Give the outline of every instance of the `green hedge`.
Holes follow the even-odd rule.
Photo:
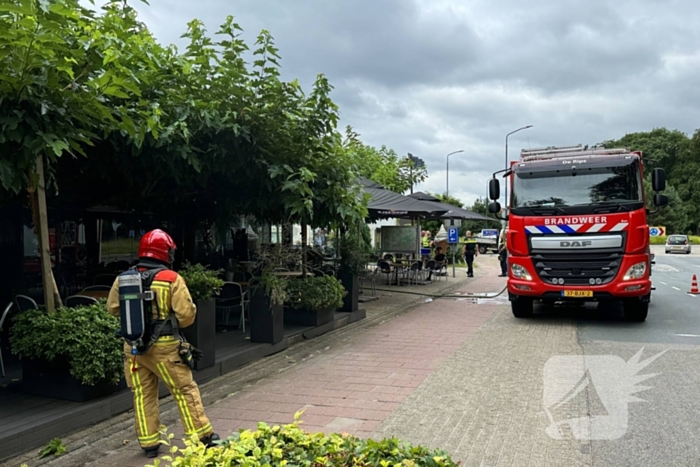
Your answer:
[[[653,236],[655,237],[650,237],[650,243],[653,245],[661,245],[665,244],[668,238],[668,236]],[[691,244],[696,245],[700,244],[700,236],[689,236],[690,242]]]
[[[264,423],[259,423],[257,431],[241,430],[225,440],[218,446],[207,449],[195,438],[185,441],[185,448],[181,449],[176,446],[170,446],[170,455],[164,455],[146,467],[168,466],[173,467],[243,466],[250,467],[276,466],[333,467],[349,466],[358,467],[391,467],[400,466],[457,467],[457,463],[441,450],[434,450],[421,446],[414,446],[394,438],[388,438],[380,441],[360,439],[350,435],[314,433],[308,433],[297,427],[300,413],[296,413],[294,423],[288,425],[271,427]],[[170,434],[164,444],[169,445],[174,435]]]

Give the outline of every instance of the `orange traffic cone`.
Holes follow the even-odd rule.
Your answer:
[[[689,293],[692,294],[699,294],[700,292],[698,288],[698,285],[696,275],[693,275],[692,280],[691,289]]]

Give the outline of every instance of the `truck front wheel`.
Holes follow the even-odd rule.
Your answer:
[[[527,318],[532,316],[533,312],[533,300],[528,298],[518,298],[511,302],[512,311],[513,315],[517,318]]]
[[[627,321],[638,322],[643,322],[646,320],[648,313],[649,302],[643,301],[639,299],[628,299],[623,302],[624,317]]]
[[[479,253],[482,254],[482,255],[487,253],[487,249],[486,246],[484,246],[480,245],[478,248]]]

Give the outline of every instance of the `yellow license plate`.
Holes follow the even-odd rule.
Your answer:
[[[674,246],[673,249],[681,249],[681,247]]]
[[[593,291],[583,290],[564,290],[566,291],[562,291],[562,296],[567,297],[593,297]]]

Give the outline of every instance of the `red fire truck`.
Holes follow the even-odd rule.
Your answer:
[[[622,300],[626,320],[642,322],[646,319],[652,287],[650,279],[651,255],[644,194],[642,154],[624,149],[589,148],[579,145],[564,147],[551,147],[522,151],[520,160],[512,162],[510,167],[495,173],[489,182],[490,212],[501,213],[498,173],[504,175],[511,188],[505,218],[508,223],[506,237],[508,252],[508,291],[513,313],[518,319],[532,315],[535,299],[552,304],[556,302]],[[665,171],[655,167],[652,172],[653,202],[657,209],[668,204],[668,198],[659,192],[665,190]]]

